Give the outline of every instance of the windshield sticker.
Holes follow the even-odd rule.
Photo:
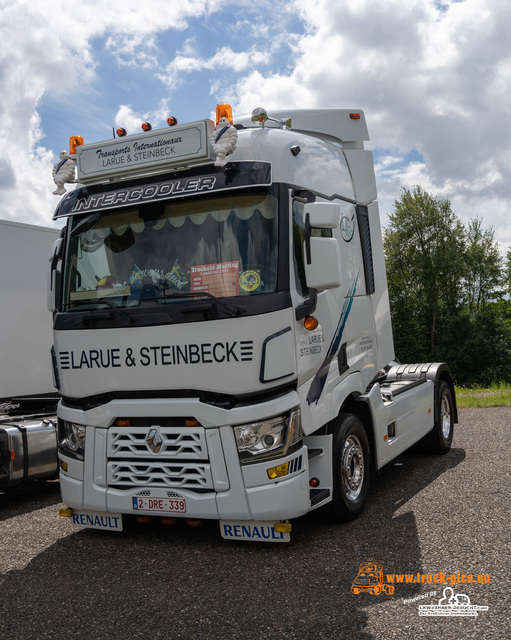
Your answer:
[[[245,291],[251,292],[259,288],[261,281],[260,275],[257,271],[247,270],[241,274],[239,281],[240,287]]]
[[[239,295],[239,261],[233,261],[206,265],[192,266],[190,271],[191,283],[190,291],[195,292],[205,291],[217,297],[222,297],[235,296]]]
[[[164,273],[162,269],[141,269],[135,264],[129,278],[129,283],[134,291],[136,289],[141,289],[149,277],[153,284],[159,288],[169,289],[173,286],[180,290],[184,286],[189,283],[184,273],[180,266],[178,258],[176,259],[170,272]],[[124,288],[128,285],[124,283],[120,287]]]

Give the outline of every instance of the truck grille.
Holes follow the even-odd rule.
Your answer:
[[[107,482],[109,486],[123,488],[134,487],[170,487],[203,490],[213,489],[213,484],[204,427],[162,426],[145,426],[111,427],[108,432],[107,447]],[[157,445],[155,448],[153,436],[157,430]]]
[[[108,458],[134,458],[139,459],[146,456],[155,456],[176,459],[207,459],[207,448],[203,427],[182,427],[159,427],[158,431],[163,441],[159,451],[156,455],[151,449],[147,441],[148,435],[153,427],[110,427],[108,434]]]
[[[108,463],[107,481],[110,486],[119,486],[128,487],[133,486],[170,487],[196,489],[204,489],[213,488],[210,464],[150,462],[146,463],[135,462],[112,461]]]

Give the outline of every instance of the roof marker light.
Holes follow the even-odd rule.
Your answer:
[[[219,122],[222,117],[226,117],[230,124],[233,124],[232,107],[228,104],[218,104],[216,108],[216,122],[217,126]]]
[[[143,131],[148,132],[152,130],[152,126],[149,122],[146,122],[142,123],[141,127]]]
[[[361,118],[361,114],[359,113],[350,113],[350,119],[355,120],[357,120]]]
[[[117,136],[119,137],[123,137],[127,135],[127,131],[123,128],[118,128],[116,131]]]
[[[174,126],[178,124],[178,122],[176,118],[172,116],[167,119],[167,124],[170,126]]]

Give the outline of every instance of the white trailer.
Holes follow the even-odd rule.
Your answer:
[[[0,220],[0,469],[0,490],[17,487],[29,481],[54,477],[58,471],[57,458],[56,415],[57,394],[53,383],[51,358],[52,336],[52,324],[47,309],[47,282],[50,269],[49,259],[52,245],[61,233],[57,229]]]
[[[50,268],[48,261],[52,245],[59,238],[60,230],[10,221],[0,220],[0,353],[2,364],[0,371],[0,401],[17,397],[55,394],[52,376],[51,356],[52,338],[52,323],[47,311],[47,281]]]
[[[216,125],[208,119],[163,129],[122,137],[86,145],[74,137],[70,157],[77,162],[77,183],[61,200],[54,217],[67,220],[65,237],[55,250],[52,292],[54,315],[55,378],[62,396],[58,411],[61,495],[68,508],[62,511],[75,525],[120,530],[126,516],[219,520],[222,536],[229,539],[288,541],[293,519],[322,506],[338,521],[354,519],[364,506],[370,474],[425,437],[440,454],[449,450],[457,417],[453,383],[446,363],[394,365],[393,341],[372,155],[363,145],[369,139],[363,111],[324,109],[265,112],[262,108],[232,122],[229,106],[219,106]]]

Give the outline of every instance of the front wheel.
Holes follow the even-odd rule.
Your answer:
[[[334,426],[333,467],[333,501],[327,505],[327,510],[334,521],[347,522],[356,518],[363,509],[369,484],[370,459],[369,445],[365,429],[360,419],[352,414],[340,414]]]

